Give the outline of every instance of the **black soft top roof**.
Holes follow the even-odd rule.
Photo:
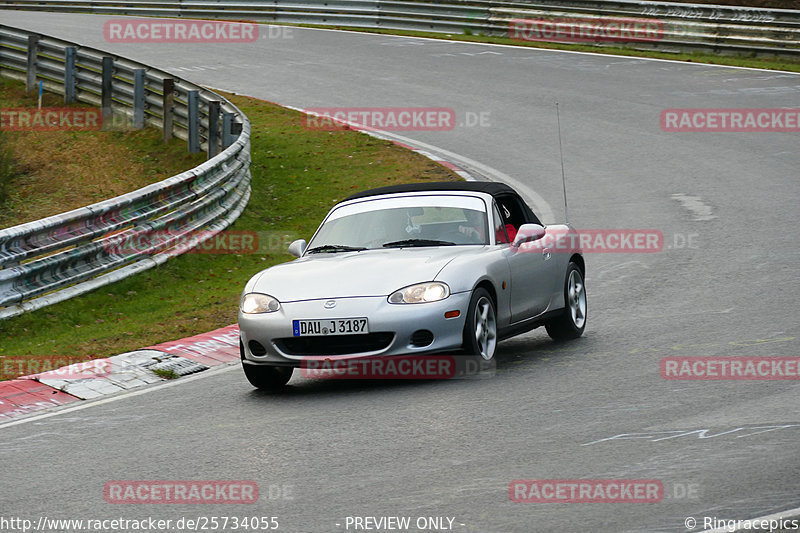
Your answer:
[[[487,193],[493,196],[510,193],[517,194],[511,187],[505,184],[497,182],[481,181],[460,181],[458,182],[432,182],[386,186],[356,193],[349,196],[344,200],[349,200],[378,195],[408,192],[449,191],[466,191]]]
[[[510,194],[519,199],[525,222],[541,223],[527,204],[514,189],[504,183],[484,181],[460,181],[456,182],[431,182],[411,184],[405,184],[381,187],[356,193],[349,196],[344,201],[379,195],[408,192],[451,191],[464,191],[488,193],[494,197]]]

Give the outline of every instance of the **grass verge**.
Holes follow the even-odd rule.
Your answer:
[[[143,130],[111,131],[3,131],[0,146],[0,229],[67,211],[135,190],[151,183],[157,182],[200,164],[204,159],[204,154],[189,154],[184,142],[174,138],[169,144],[163,145],[160,132],[152,127]],[[2,109],[36,109],[37,96],[26,94],[24,84],[3,77],[0,81],[0,99]],[[45,92],[42,104],[45,108],[64,107],[62,97]],[[69,107],[84,108],[89,106],[78,105]]]
[[[13,182],[17,175],[10,152],[7,146],[4,133],[0,129],[0,217],[2,216],[3,210],[8,198]]]
[[[259,270],[291,258],[282,244],[257,254],[185,254],[141,274],[67,301],[0,322],[0,356],[65,357],[84,359],[107,356],[215,329],[235,322],[239,297],[246,281]],[[229,230],[257,232],[270,237],[268,242],[281,243],[297,238],[309,238],[333,203],[358,190],[398,183],[460,179],[455,173],[421,155],[352,130],[326,131],[311,130],[303,125],[303,114],[252,98],[226,94],[250,118],[252,125],[252,194],[247,209]]]
[[[158,376],[164,379],[171,380],[180,377],[174,370],[168,369],[154,369],[153,372]]]

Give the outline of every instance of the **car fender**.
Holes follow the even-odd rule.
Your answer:
[[[548,245],[552,248],[552,258],[557,275],[553,276],[554,283],[551,289],[550,301],[547,310],[555,310],[565,307],[564,285],[566,278],[566,271],[572,257],[577,255],[582,257],[579,233],[571,224],[553,224],[546,227],[546,237]]]
[[[448,284],[452,293],[471,292],[480,284],[484,282],[490,283],[494,289],[497,299],[496,305],[498,325],[502,327],[510,323],[510,269],[504,254],[504,247],[488,246],[483,254],[471,254],[456,258],[445,265],[436,277],[436,281],[441,281]]]

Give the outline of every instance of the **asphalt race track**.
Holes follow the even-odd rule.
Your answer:
[[[751,518],[800,507],[800,389],[798,381],[683,381],[662,379],[658,363],[666,356],[800,356],[798,249],[800,141],[798,132],[665,132],[658,122],[665,108],[800,108],[800,75],[606,56],[304,29],[244,44],[115,44],[104,41],[102,24],[110,17],[4,11],[1,23],[45,33],[134,58],[198,83],[299,107],[445,107],[454,109],[460,125],[448,131],[399,132],[484,175],[511,179],[556,220],[564,219],[554,101],[560,102],[571,223],[580,229],[654,229],[664,233],[663,249],[655,253],[587,253],[589,324],[583,339],[555,345],[542,329],[500,344],[496,374],[476,379],[429,382],[347,382],[303,379],[296,373],[286,393],[274,396],[251,389],[238,366],[200,374],[135,394],[0,429],[0,457],[3,473],[0,514],[6,517],[173,519],[204,516],[276,516],[282,532],[315,533],[356,530],[352,517],[449,517],[442,527],[412,527],[407,531],[520,532],[688,531],[684,520],[722,519]],[[261,487],[258,503],[247,505],[113,505],[105,502],[102,489],[110,480],[253,480]],[[597,479],[660,480],[664,498],[658,503],[516,503],[509,500],[509,484],[516,479]]]

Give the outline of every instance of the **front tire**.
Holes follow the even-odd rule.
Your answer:
[[[487,289],[480,287],[473,292],[469,305],[464,332],[464,348],[469,354],[479,356],[486,361],[493,360],[497,344],[497,328],[495,304]]]
[[[271,391],[279,390],[285,386],[292,376],[294,368],[281,366],[253,365],[243,363],[243,367],[245,375],[248,381],[255,387],[262,390]]]
[[[570,262],[567,268],[564,291],[566,305],[561,315],[546,324],[546,330],[552,339],[558,341],[570,340],[580,337],[585,330],[588,308],[585,287],[581,270],[574,262]]]

